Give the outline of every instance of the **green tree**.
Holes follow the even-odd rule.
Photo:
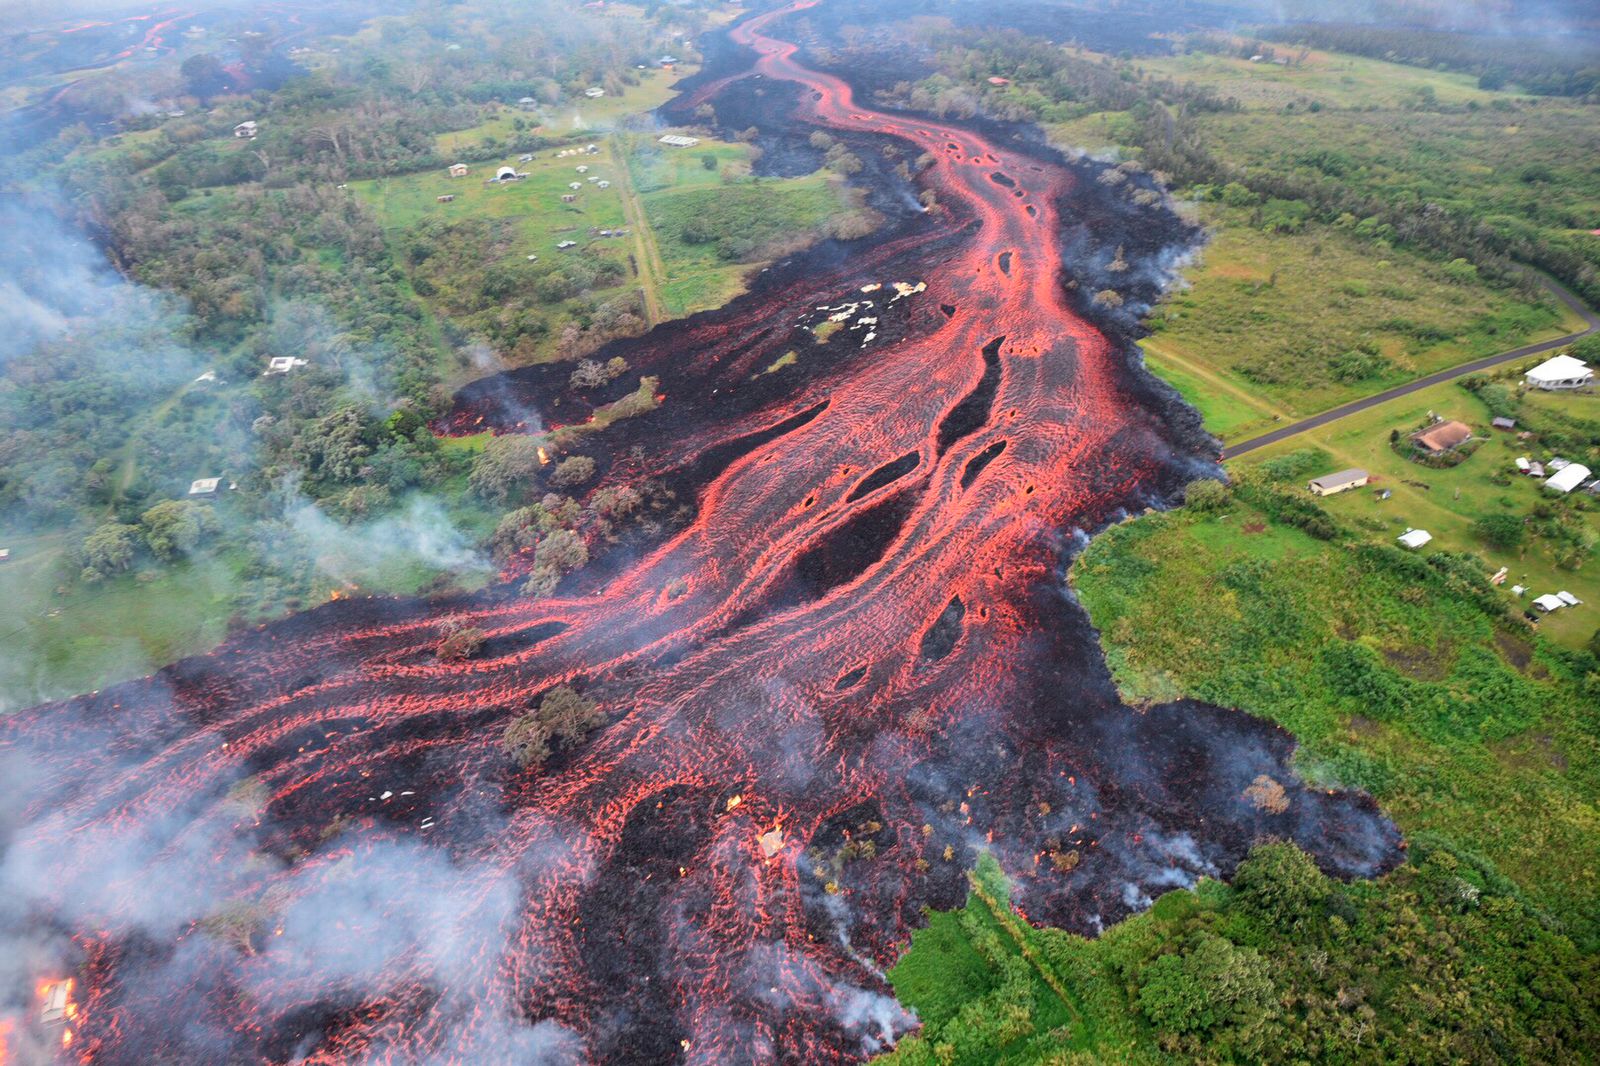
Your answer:
[[[1245,910],[1258,916],[1275,929],[1286,932],[1320,915],[1332,885],[1305,853],[1291,843],[1275,842],[1258,846],[1239,867],[1234,880],[1239,902]]]
[[[1523,542],[1526,531],[1524,520],[1518,516],[1506,514],[1490,514],[1480,518],[1473,523],[1474,534],[1493,547],[1510,550],[1517,547]]]
[[[210,507],[187,500],[168,500],[157,504],[143,512],[140,519],[145,543],[158,558],[169,560],[192,551],[207,537],[218,529],[218,521]]]
[[[487,499],[498,501],[521,496],[534,486],[542,463],[538,453],[538,444],[528,436],[507,434],[491,438],[475,460],[469,476],[469,485],[476,492]]]
[[[127,569],[134,557],[139,529],[135,526],[117,523],[104,523],[87,536],[81,547],[81,554],[84,566],[82,575],[85,580],[96,581]]]

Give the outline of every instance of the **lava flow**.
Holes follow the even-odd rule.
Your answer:
[[[822,1062],[859,1060],[913,1025],[882,977],[926,907],[959,903],[976,853],[989,850],[1012,877],[1025,915],[1088,932],[1205,873],[1226,875],[1260,836],[1293,837],[1338,875],[1369,875],[1394,861],[1399,838],[1367,798],[1303,787],[1287,766],[1290,738],[1241,714],[1187,702],[1139,710],[1118,701],[1088,623],[1063,588],[1062,563],[1077,535],[1168,496],[1216,454],[1188,415],[1138,367],[1127,337],[1086,310],[1090,261],[1128,260],[1151,280],[1191,237],[1165,208],[1145,206],[1145,230],[1123,232],[1102,169],[995,135],[859,106],[845,81],[804,68],[774,26],[797,5],[747,18],[729,33],[745,63],[682,98],[780,109],[787,124],[922,161],[914,179],[938,207],[908,212],[874,240],[799,255],[729,307],[617,346],[636,370],[662,378],[663,407],[607,429],[645,457],[609,465],[608,482],[644,473],[693,493],[694,519],[643,552],[604,558],[547,600],[495,593],[438,603],[346,598],[245,635],[147,678],[0,722],[0,947],[34,982],[0,1003],[14,1054],[105,1062]],[[607,723],[537,771],[517,772],[500,748],[505,726],[556,684],[572,684],[602,704]],[[514,376],[465,392],[462,417],[512,425],[540,404],[536,376]],[[77,977],[71,1045],[40,1025],[37,980]],[[480,627],[488,637],[478,658],[444,663],[433,654],[445,622]],[[802,327],[837,314],[844,326],[823,346]],[[759,372],[798,343],[802,356],[781,375]]]

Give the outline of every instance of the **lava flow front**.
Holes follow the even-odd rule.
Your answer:
[[[845,81],[804,68],[777,27],[798,5],[749,18],[731,30],[724,63],[678,103],[775,109],[800,141],[810,129],[921,161],[913,191],[934,194],[871,240],[796,257],[731,306],[619,346],[631,366],[661,378],[664,406],[606,430],[645,448],[606,476],[666,478],[694,495],[694,520],[641,554],[603,558],[549,600],[494,593],[446,603],[343,599],[241,637],[145,679],[0,723],[5,802],[0,945],[44,980],[76,975],[70,1047],[42,1023],[32,984],[6,1008],[11,1052],[106,1062],[821,1062],[859,1059],[913,1025],[882,977],[925,907],[958,903],[978,850],[997,856],[1029,918],[1090,932],[1203,873],[1227,874],[1260,835],[1292,836],[1339,875],[1370,874],[1394,860],[1399,838],[1366,798],[1303,788],[1286,765],[1289,737],[1236,713],[1188,702],[1136,711],[1115,698],[1089,625],[1063,589],[1062,562],[1076,535],[1171,494],[1215,455],[1189,414],[1138,368],[1127,338],[1082,310],[1096,261],[1151,288],[1193,235],[1160,205],[1134,208],[1097,169],[1003,137],[859,106]],[[608,721],[536,771],[518,772],[500,748],[505,725],[559,683],[598,699]],[[458,418],[511,426],[540,401],[536,378],[514,376],[466,392]],[[781,375],[757,373],[797,343],[802,324],[839,314],[847,326]],[[445,663],[432,654],[446,620],[486,632],[479,657]]]

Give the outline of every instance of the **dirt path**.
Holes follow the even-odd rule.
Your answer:
[[[1583,304],[1577,297],[1553,280],[1543,279],[1546,286],[1584,321],[1586,329],[1564,336],[1524,346],[1430,374],[1403,385],[1340,406],[1242,442],[1224,448],[1221,458],[1227,460],[1283,440],[1435,385],[1510,362],[1565,346],[1580,338],[1600,331],[1600,316]]]
[[[645,306],[647,324],[653,327],[667,318],[661,294],[661,287],[665,280],[666,270],[641,200],[633,184],[628,162],[618,150],[616,138],[607,138],[607,151],[616,175],[626,220],[634,240],[635,254]]]

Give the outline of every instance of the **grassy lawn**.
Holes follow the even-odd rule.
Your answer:
[[[1287,419],[1305,416],[1471,359],[1568,332],[1566,318],[1553,299],[1530,305],[1519,294],[1476,282],[1449,279],[1441,265],[1404,249],[1385,250],[1336,226],[1310,224],[1300,233],[1268,233],[1252,223],[1251,210],[1212,204],[1205,215],[1215,229],[1199,265],[1186,272],[1191,287],[1175,293],[1150,319],[1155,333],[1143,343],[1152,369],[1166,378],[1206,416],[1209,429],[1229,443],[1270,429],[1274,415]]]
[[[1500,628],[1464,586],[1397,550],[1320,542],[1237,499],[1218,512],[1150,514],[1102,534],[1073,566],[1074,584],[1106,642],[1108,661],[1121,689],[1132,700],[1165,700],[1184,694],[1270,718],[1300,740],[1299,766],[1315,778],[1368,788],[1409,835],[1431,830],[1489,859],[1541,906],[1551,909],[1590,941],[1600,933],[1591,904],[1600,890],[1600,743],[1594,731],[1593,701],[1561,655],[1537,638]],[[1370,496],[1359,491],[1331,501],[1329,510],[1370,506]],[[1396,494],[1394,517],[1413,506]]]
[[[1548,500],[1539,479],[1515,475],[1512,461],[1520,455],[1542,460],[1550,455],[1535,442],[1519,443],[1514,435],[1489,429],[1490,412],[1476,396],[1454,383],[1436,386],[1251,453],[1230,463],[1232,469],[1247,468],[1307,446],[1321,448],[1331,456],[1327,471],[1361,466],[1373,475],[1373,489],[1346,492],[1320,501],[1325,510],[1378,540],[1390,542],[1408,527],[1426,529],[1436,539],[1423,550],[1473,551],[1493,570],[1506,565],[1510,572],[1503,589],[1509,599],[1512,584],[1528,585],[1530,597],[1565,589],[1585,601],[1583,606],[1557,611],[1539,625],[1544,636],[1568,646],[1581,646],[1600,626],[1600,564],[1592,560],[1575,570],[1560,567],[1550,543],[1534,538],[1515,551],[1495,549],[1474,535],[1471,525],[1482,516],[1496,514],[1523,516]],[[1395,453],[1388,440],[1392,428],[1406,433],[1431,412],[1466,422],[1491,439],[1460,465],[1447,469],[1426,468]],[[1534,411],[1545,404],[1562,408],[1587,407],[1600,419],[1600,397],[1538,395],[1527,402]],[[1600,537],[1600,500],[1570,499],[1570,507],[1586,507],[1580,518]],[[1394,493],[1390,499],[1379,501],[1375,492],[1380,487]]]
[[[557,137],[606,132],[615,128],[619,119],[653,110],[672,97],[671,86],[694,69],[681,67],[676,72],[654,68],[638,73],[639,84],[626,87],[624,93],[591,100],[582,96],[528,112],[514,106],[502,105],[476,126],[437,135],[436,143],[441,154],[470,153],[480,149],[486,142],[500,144],[516,136],[515,120],[524,119],[527,128],[546,136]]]

